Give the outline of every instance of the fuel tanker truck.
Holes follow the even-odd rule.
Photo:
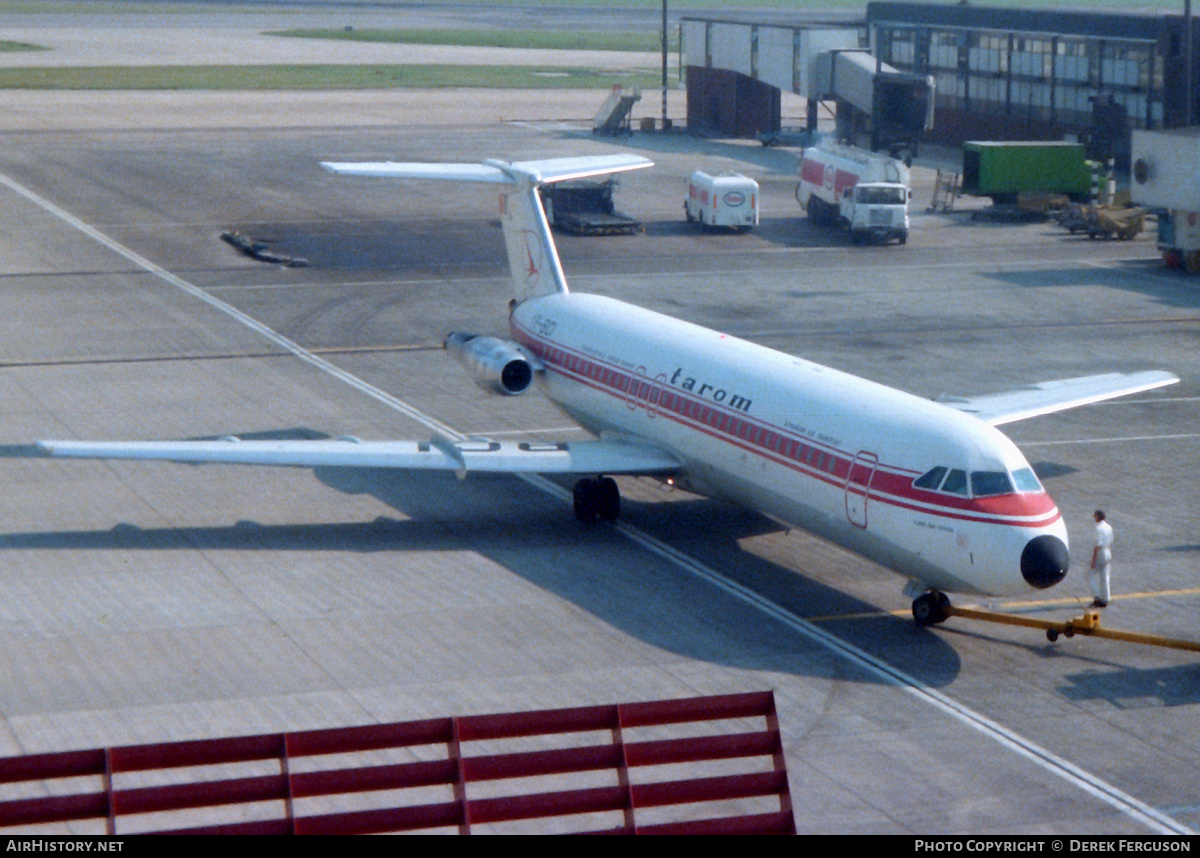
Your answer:
[[[888,243],[894,238],[901,244],[906,243],[909,227],[908,202],[910,195],[910,172],[902,161],[852,146],[824,142],[803,150],[800,167],[800,180],[796,189],[797,200],[814,223],[840,226],[849,230],[854,243]]]

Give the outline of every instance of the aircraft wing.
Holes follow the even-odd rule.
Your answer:
[[[996,426],[1178,383],[1179,379],[1173,374],[1161,371],[1145,371],[1132,373],[1114,373],[1042,382],[1012,391],[973,397],[941,396],[937,401],[975,416],[991,425]]]
[[[6,451],[6,455],[53,457],[162,460],[189,463],[215,463],[305,467],[370,467],[412,470],[446,470],[458,472],[663,475],[677,472],[682,464],[675,456],[660,448],[632,441],[601,440],[549,443],[478,440],[454,441],[438,438],[428,441],[366,441],[350,438],[323,440],[242,440],[232,437],[220,440],[131,442],[43,441],[31,448]]]

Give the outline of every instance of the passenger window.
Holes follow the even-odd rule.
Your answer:
[[[968,492],[967,481],[967,476],[965,471],[955,469],[950,471],[941,487],[941,491],[952,494],[967,496]]]
[[[970,479],[972,495],[976,497],[986,497],[1013,493],[1012,484],[1006,472],[972,472]]]
[[[938,465],[915,480],[913,485],[918,488],[936,491],[948,469]]]

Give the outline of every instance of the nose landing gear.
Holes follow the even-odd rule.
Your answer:
[[[946,594],[936,591],[929,591],[913,600],[912,609],[914,620],[918,626],[923,627],[939,624],[943,622],[949,617],[950,602]]]

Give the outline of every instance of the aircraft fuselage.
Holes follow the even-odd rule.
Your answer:
[[[845,546],[932,590],[1014,596],[1053,585],[1065,574],[1067,532],[1060,513],[1015,445],[993,426],[950,407],[696,325],[601,296],[563,292],[518,303],[509,320],[514,338],[537,357],[545,369],[537,375],[545,394],[594,434],[640,438],[672,451],[684,464],[674,481],[682,487],[756,509],[786,525],[800,527]],[[913,483],[937,468],[962,474],[963,484],[919,488]],[[1005,474],[1010,490],[975,491]]]

